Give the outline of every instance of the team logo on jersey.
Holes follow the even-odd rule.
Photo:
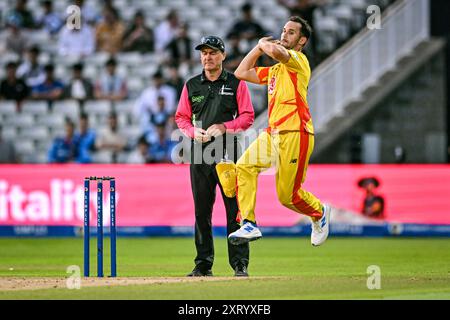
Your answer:
[[[268,92],[271,96],[274,93],[276,84],[276,78],[274,77],[272,77],[269,83],[268,90]]]
[[[193,103],[201,103],[204,99],[206,97],[202,96],[192,96],[192,98],[191,98]]]

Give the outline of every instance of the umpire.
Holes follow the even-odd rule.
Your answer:
[[[195,269],[187,276],[212,276],[212,268],[214,260],[214,251],[212,231],[212,213],[216,195],[216,186],[219,185],[226,210],[227,218],[227,235],[239,229],[240,225],[237,220],[238,208],[236,197],[232,198],[226,197],[220,184],[215,168],[216,164],[223,158],[225,152],[230,156],[230,160],[237,161],[240,152],[235,134],[249,128],[254,120],[254,112],[248,88],[245,82],[239,80],[231,73],[223,69],[223,62],[226,57],[224,42],[217,36],[207,36],[202,38],[201,43],[194,48],[201,52],[202,73],[188,80],[184,85],[175,117],[177,125],[184,134],[192,139],[191,148],[191,154],[190,177],[195,209],[195,242],[197,253],[195,260]],[[227,240],[229,263],[235,272],[235,276],[248,276],[249,250],[248,243],[234,247]]]

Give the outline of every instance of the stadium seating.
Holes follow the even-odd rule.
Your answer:
[[[3,136],[13,140],[26,161],[33,162],[47,162],[46,152],[55,136],[63,132],[64,117],[68,117],[77,121],[81,110],[78,101],[62,100],[53,103],[51,107],[44,101],[24,101],[22,113],[17,113],[15,102],[0,101],[0,121],[3,127]],[[240,17],[240,8],[247,0],[174,0],[170,1],[158,0],[114,0],[113,5],[117,8],[122,19],[129,23],[138,9],[144,10],[149,27],[154,28],[165,18],[170,9],[177,9],[181,20],[189,23],[189,34],[195,44],[202,35],[214,33],[224,38],[232,23]],[[87,101],[83,109],[88,113],[93,127],[98,130],[104,124],[107,114],[113,110],[118,112],[120,126],[126,127],[127,136],[134,141],[139,135],[138,119],[132,114],[134,101],[149,83],[151,77],[165,57],[154,53],[145,54],[135,53],[118,53],[118,74],[126,76],[130,93],[128,100],[113,104],[108,101]],[[315,28],[319,42],[318,49],[324,53],[330,53],[365,24],[365,11],[368,5],[375,3],[383,8],[392,2],[391,0],[330,0],[324,7],[316,11]],[[57,37],[52,37],[44,30],[30,32],[30,38],[43,50],[38,60],[43,64],[52,62],[56,65],[55,72],[56,77],[67,83],[72,75],[71,66],[79,59],[75,57],[61,57],[57,55]],[[290,13],[275,0],[251,1],[253,5],[254,17],[269,31],[277,35]],[[109,55],[103,52],[97,52],[82,59],[84,66],[84,76],[94,82],[102,72]],[[266,106],[265,91],[257,86],[250,86],[256,109],[261,111]],[[4,78],[4,65],[10,61],[18,61],[20,57],[12,53],[1,53],[0,58],[0,77]],[[1,22],[5,20],[6,13],[14,6],[15,0],[0,1]],[[29,0],[27,5],[36,17],[42,13],[41,0]],[[65,16],[66,7],[72,3],[68,0],[53,1],[55,10]],[[85,4],[101,13],[101,1],[87,0]],[[95,157],[96,161],[108,163],[112,160],[107,155],[101,154]],[[201,71],[201,65],[197,64],[186,76],[190,76]],[[4,41],[7,32],[3,28],[0,32],[0,41]],[[31,128],[36,132],[33,136]]]

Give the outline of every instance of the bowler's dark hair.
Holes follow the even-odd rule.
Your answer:
[[[300,24],[301,25],[301,29],[300,31],[302,36],[306,37],[308,39],[311,37],[313,30],[310,24],[304,19],[299,16],[293,16],[289,18],[289,21],[292,21]]]

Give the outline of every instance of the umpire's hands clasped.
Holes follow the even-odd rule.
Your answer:
[[[224,124],[214,124],[207,129],[207,134],[212,137],[217,137],[222,135],[225,134],[226,130],[226,128]]]
[[[201,128],[194,127],[194,140],[198,142],[203,143],[210,141],[211,137],[211,136],[207,134],[207,131]]]
[[[195,141],[202,143],[208,142],[210,141],[212,137],[217,137],[222,135],[226,133],[226,129],[225,125],[221,124],[215,124],[211,126],[206,130],[199,128],[196,127],[194,133],[194,137]]]

